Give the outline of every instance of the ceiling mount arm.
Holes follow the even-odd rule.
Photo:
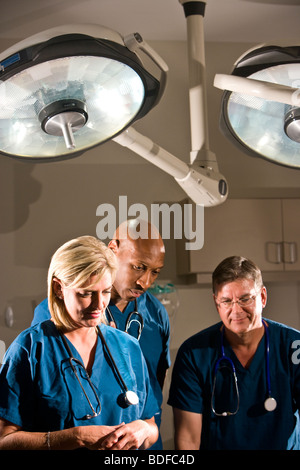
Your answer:
[[[222,175],[207,168],[202,168],[197,165],[188,165],[161,147],[156,144],[150,139],[141,134],[131,127],[129,127],[121,134],[113,138],[113,141],[129,149],[172,176],[190,198],[197,204],[205,206],[212,206],[220,204],[225,201],[227,194],[227,183]]]
[[[129,127],[121,134],[113,138],[113,141],[127,148],[141,156],[148,161],[155,165],[175,178],[179,178],[180,179],[186,177],[189,172],[189,166],[185,163],[156,144],[149,138],[136,131],[133,127]]]

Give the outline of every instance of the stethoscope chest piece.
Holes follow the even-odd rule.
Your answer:
[[[132,391],[128,390],[127,390],[124,395],[125,403],[128,405],[137,405],[139,401],[139,399],[136,393]]]
[[[269,397],[265,400],[264,404],[264,408],[268,411],[274,411],[276,409],[277,405],[277,403],[275,399],[271,397]]]

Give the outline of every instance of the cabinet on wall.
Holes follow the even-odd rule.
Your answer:
[[[185,250],[185,240],[177,240],[177,271],[179,275],[206,273],[211,273],[220,261],[230,255],[241,255],[249,258],[258,264],[263,272],[280,273],[287,271],[300,271],[300,199],[228,199],[225,203],[218,206],[204,209],[204,234],[204,246],[198,250]]]

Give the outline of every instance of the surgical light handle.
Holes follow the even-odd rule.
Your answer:
[[[158,95],[156,100],[155,105],[159,102],[164,92],[166,87],[167,79],[168,66],[166,63],[156,52],[149,44],[145,42],[139,33],[134,33],[124,37],[124,43],[127,48],[131,51],[136,53],[139,49],[150,58],[161,71],[160,80],[160,86]]]

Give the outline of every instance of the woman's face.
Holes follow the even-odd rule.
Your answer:
[[[64,286],[62,282],[58,279],[54,280],[54,288],[57,295],[64,300],[65,308],[72,319],[79,327],[94,327],[98,325],[103,317],[106,308],[110,300],[112,283],[111,274],[107,271],[99,281],[97,281],[97,276],[91,276],[87,282],[79,288],[71,288]]]

